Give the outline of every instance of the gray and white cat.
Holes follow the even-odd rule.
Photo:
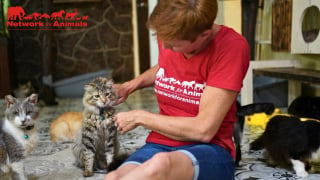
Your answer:
[[[112,80],[101,77],[97,77],[85,86],[85,92],[83,98],[83,103],[84,107],[81,131],[79,131],[75,146],[73,148],[73,152],[79,166],[84,168],[83,173],[83,177],[92,176],[94,171],[105,170],[110,170],[110,166],[115,159],[119,156],[119,144],[117,136],[117,129],[114,125],[113,120],[115,110],[111,105],[117,100],[117,96],[112,86]]]
[[[5,111],[5,117],[0,122],[0,179],[15,179],[22,180],[27,179],[25,175],[24,168],[24,160],[35,147],[38,141],[38,138],[35,126],[36,120],[39,114],[39,110],[37,106],[38,94],[32,94],[28,97],[23,99],[18,99],[10,95],[5,96],[7,107]]]

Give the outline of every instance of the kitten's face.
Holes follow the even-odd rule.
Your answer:
[[[8,95],[5,97],[7,104],[7,108],[5,112],[5,115],[9,122],[20,128],[24,128],[25,127],[34,125],[37,118],[39,114],[39,110],[36,106],[38,96],[37,94],[33,94],[28,97],[24,99],[17,99],[10,95]]]
[[[34,94],[34,89],[31,84],[31,82],[29,82],[25,84],[20,84],[19,87],[19,89],[26,97],[32,94],[33,92]]]
[[[84,97],[88,104],[101,108],[107,107],[112,105],[117,99],[117,96],[112,86],[113,83],[112,80],[109,80],[105,78],[99,77],[95,79],[87,85],[85,87],[86,92]]]

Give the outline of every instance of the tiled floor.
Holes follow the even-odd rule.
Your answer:
[[[74,159],[71,150],[72,144],[68,143],[62,144],[55,144],[50,141],[49,128],[51,122],[62,113],[69,111],[82,111],[82,105],[81,98],[74,99],[58,99],[59,105],[57,106],[45,107],[41,109],[41,113],[38,122],[38,130],[40,138],[40,141],[37,147],[27,159],[25,168],[29,179],[44,180],[55,180],[66,179],[70,180],[87,179],[103,179],[104,174],[96,174],[92,177],[88,178],[82,178],[82,170],[73,165]],[[248,151],[248,145],[252,138],[258,135],[257,131],[254,133],[246,128],[242,143],[242,156],[243,158],[236,172],[235,179],[240,180],[253,180],[257,179],[270,180],[289,180],[300,179],[292,171],[276,167],[270,167],[266,165],[263,156],[263,151],[251,152]],[[144,109],[153,112],[158,112],[158,108],[155,97],[153,93],[153,89],[145,89],[136,92],[129,97],[126,102],[116,107],[117,111],[126,111],[132,109]],[[132,151],[144,144],[144,141],[149,131],[141,127],[140,127],[120,137],[122,150]],[[0,114],[2,118],[5,105],[3,98],[0,102]],[[307,179],[313,180],[320,179],[320,174],[311,174]],[[217,178],[220,180],[224,178]]]

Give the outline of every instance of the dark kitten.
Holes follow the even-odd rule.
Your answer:
[[[25,98],[29,96],[33,93],[37,93],[38,95],[39,103],[38,101],[38,106],[44,106],[57,105],[56,96],[55,92],[53,88],[41,82],[40,77],[41,76],[35,76],[32,80],[28,81],[29,82],[19,84],[18,88],[14,90],[14,93],[15,97],[21,98]]]
[[[234,126],[233,132],[233,136],[236,150],[236,158],[235,162],[238,167],[241,159],[241,141],[243,132],[243,128],[245,119],[245,116],[251,115],[255,113],[259,113],[264,112],[267,114],[271,114],[273,113],[275,108],[274,104],[270,103],[255,103],[243,106],[242,107],[238,101],[237,104],[237,112],[236,114],[237,120]]]
[[[35,90],[31,84],[31,82],[29,81],[26,83],[20,84],[19,83],[18,88],[13,91],[15,97],[18,98],[25,98],[32,94],[33,93],[35,93]]]
[[[307,170],[311,168],[309,162],[313,160],[318,160],[318,156],[320,144],[320,121],[316,120],[311,120],[301,121],[298,117],[294,116],[278,115],[270,119],[267,124],[265,132],[259,137],[250,144],[250,150],[257,150],[265,148],[268,154],[271,159],[273,164],[277,165],[286,166],[288,165],[292,167],[297,175],[297,176],[302,177],[307,177],[308,175]]]
[[[32,79],[31,83],[35,90],[38,95],[39,93],[39,103],[43,103],[43,104],[48,106],[52,105],[56,105],[58,104],[56,100],[56,95],[53,87],[50,87],[50,86],[43,83],[42,84],[41,76],[36,76]]]
[[[320,97],[301,96],[299,96],[289,105],[288,109],[288,113],[294,115],[301,117],[312,118],[316,119],[320,119]]]
[[[251,115],[255,113],[259,113],[263,112],[269,115],[270,115],[274,112],[275,108],[274,104],[272,103],[255,103],[246,105],[240,107],[237,112],[237,116],[242,116]]]

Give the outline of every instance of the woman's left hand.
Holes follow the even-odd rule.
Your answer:
[[[129,131],[137,127],[138,125],[138,124],[137,120],[143,116],[141,115],[145,113],[145,111],[141,110],[131,110],[133,111],[124,112],[120,112],[115,116],[114,121],[115,125],[117,128],[121,133],[122,134],[124,134]]]

